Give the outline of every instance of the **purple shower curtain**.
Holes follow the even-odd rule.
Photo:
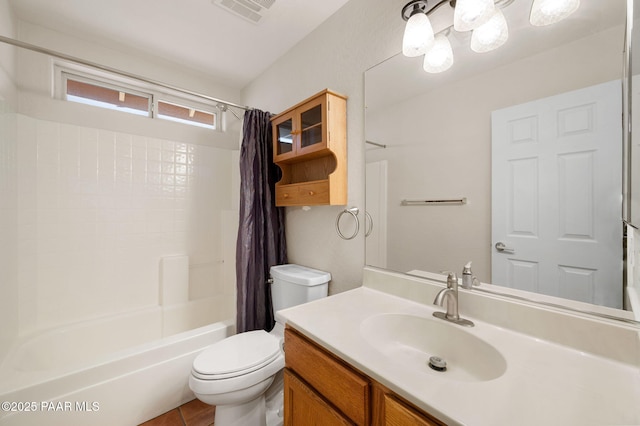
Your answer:
[[[274,326],[274,314],[271,302],[271,291],[268,282],[270,266],[287,263],[287,257],[284,225],[284,208],[275,207],[275,183],[279,180],[280,170],[273,162],[272,143],[272,133],[269,113],[253,109],[244,113],[243,137],[240,155],[240,200],[239,225],[236,254],[237,302],[237,312],[236,327],[238,333],[253,330],[263,329],[269,332]]]

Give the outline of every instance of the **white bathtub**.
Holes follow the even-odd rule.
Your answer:
[[[225,320],[166,337],[161,336],[202,320],[201,312],[207,303],[190,303],[170,308],[157,307],[53,329],[21,340],[13,347],[0,366],[0,426],[89,424],[94,425],[136,425],[195,398],[187,385],[193,358],[206,347],[234,333],[234,321]]]

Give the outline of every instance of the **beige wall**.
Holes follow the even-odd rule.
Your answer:
[[[280,58],[265,72],[243,90],[243,103],[275,114],[327,87],[348,96],[347,116],[348,126],[348,205],[364,209],[364,71],[399,51],[404,25],[399,12],[406,2],[402,0],[351,0],[311,34]],[[362,231],[355,239],[347,241],[340,239],[334,228],[336,217],[344,208],[340,206],[317,206],[306,212],[299,208],[287,208],[287,239],[290,262],[296,263],[331,272],[333,279],[329,289],[331,293],[347,290],[361,285],[362,269],[364,265],[364,237]]]

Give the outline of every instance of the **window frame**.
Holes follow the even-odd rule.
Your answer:
[[[169,89],[147,82],[74,63],[63,61],[53,61],[54,77],[52,97],[63,101],[76,102],[67,99],[67,83],[69,79],[89,84],[149,98],[148,115],[134,113],[126,111],[119,111],[134,115],[193,126],[213,131],[224,132],[224,116],[226,112],[219,110],[217,102],[212,102],[191,94]],[[204,125],[195,121],[182,120],[159,117],[159,102],[162,102],[200,111],[213,115],[214,119],[213,126]],[[95,105],[100,108],[111,109],[106,107]],[[118,111],[118,107],[111,110]]]

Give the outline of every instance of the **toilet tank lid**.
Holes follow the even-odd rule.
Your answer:
[[[270,271],[272,278],[291,282],[295,284],[307,286],[315,286],[328,283],[331,279],[331,273],[314,269],[294,264],[286,264],[284,265],[271,266]]]

